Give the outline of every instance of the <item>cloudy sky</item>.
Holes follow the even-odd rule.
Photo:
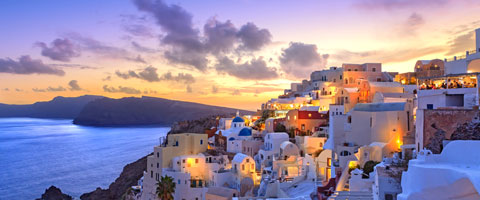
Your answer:
[[[247,0],[224,1],[218,0],[110,0],[94,1],[74,0],[70,1],[58,0],[1,0],[0,5],[0,96],[0,103],[22,104],[48,100],[56,96],[75,96],[90,94],[119,98],[129,96],[150,96],[255,110],[263,102],[282,93],[290,84],[309,77],[309,72],[348,63],[382,62],[385,70],[403,72],[411,71],[416,60],[450,57],[474,49],[474,28],[480,28],[480,2],[476,0],[348,0],[343,1],[309,0],[265,0],[261,1]]]

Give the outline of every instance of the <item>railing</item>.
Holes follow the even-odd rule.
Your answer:
[[[445,60],[446,62],[450,62],[458,60],[465,59],[467,55],[473,54],[477,53],[477,50],[469,50],[471,51],[466,51],[466,54],[458,56],[455,56],[450,58],[446,58]]]

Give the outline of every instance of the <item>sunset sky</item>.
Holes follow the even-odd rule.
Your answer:
[[[181,0],[108,0],[96,1],[74,0],[1,0],[0,8],[0,103],[23,104],[49,100],[56,96],[77,96],[88,94],[118,98],[130,96],[149,96],[254,110],[264,102],[279,95],[293,82],[298,82],[309,77],[310,72],[347,63],[381,62],[385,71],[412,72],[415,61],[421,59],[447,58],[474,49],[474,29],[480,28],[480,0],[358,0],[327,1],[313,0],[264,0],[260,1],[248,0]]]

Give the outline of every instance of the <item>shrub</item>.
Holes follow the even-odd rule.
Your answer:
[[[362,178],[369,178],[369,173],[373,172],[374,171],[374,167],[378,164],[380,163],[375,161],[369,160],[371,161],[367,161],[364,165],[363,170],[364,175],[363,173]]]

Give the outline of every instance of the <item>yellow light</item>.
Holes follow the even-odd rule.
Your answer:
[[[401,83],[404,84],[405,84],[405,80],[401,80]]]
[[[357,165],[356,161],[350,161],[349,164],[349,168],[352,169],[356,168],[357,166]]]
[[[398,145],[398,149],[400,149],[403,144],[403,143],[400,139],[399,137],[396,141],[397,145]]]

